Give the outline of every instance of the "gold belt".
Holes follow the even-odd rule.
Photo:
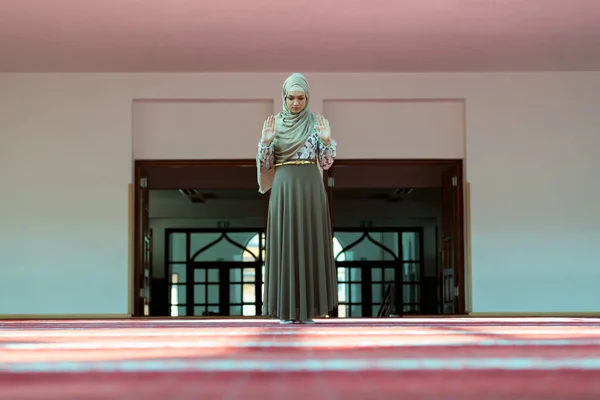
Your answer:
[[[312,160],[294,160],[292,161],[288,161],[277,163],[276,162],[275,167],[277,167],[285,165],[297,165],[312,164],[316,164],[316,161]]]

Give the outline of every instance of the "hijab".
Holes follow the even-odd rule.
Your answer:
[[[316,120],[314,114],[310,112],[309,103],[310,98],[309,87],[306,79],[301,73],[294,73],[285,80],[282,87],[283,110],[275,116],[275,136],[273,140],[274,152],[274,162],[277,163],[288,161],[300,150],[312,133]],[[300,91],[305,93],[306,99],[306,104],[304,109],[298,114],[293,114],[287,106],[286,98],[291,91]],[[257,163],[259,192],[264,194],[271,188],[275,172],[275,169],[265,170],[260,167],[260,161],[257,156]]]

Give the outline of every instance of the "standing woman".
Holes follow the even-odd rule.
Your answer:
[[[294,73],[286,79],[282,88],[283,110],[275,116],[269,116],[263,126],[262,137],[258,146],[257,164],[259,191],[264,194],[271,189],[266,236],[265,282],[263,314],[280,319],[280,323],[314,323],[312,318],[325,315],[338,306],[336,270],[332,247],[333,238],[327,197],[319,167],[325,170],[330,168],[336,155],[336,143],[332,138],[328,121],[322,116],[311,113],[309,107],[310,94],[307,81],[302,74]]]

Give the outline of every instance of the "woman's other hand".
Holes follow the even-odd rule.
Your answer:
[[[320,137],[324,144],[328,145],[330,143],[331,137],[331,131],[330,126],[328,120],[323,117],[322,115],[318,114],[317,117],[317,125],[316,130],[319,137]]]
[[[271,114],[265,121],[263,125],[262,135],[261,140],[264,145],[269,145],[273,140],[275,136],[275,117]]]

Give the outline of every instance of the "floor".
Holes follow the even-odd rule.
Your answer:
[[[282,325],[270,320],[176,320],[0,321],[0,399],[79,399],[283,399],[287,400],[308,399],[512,399],[600,399],[600,319],[555,318],[503,319],[477,318],[400,318],[396,319],[321,319],[314,325]]]

